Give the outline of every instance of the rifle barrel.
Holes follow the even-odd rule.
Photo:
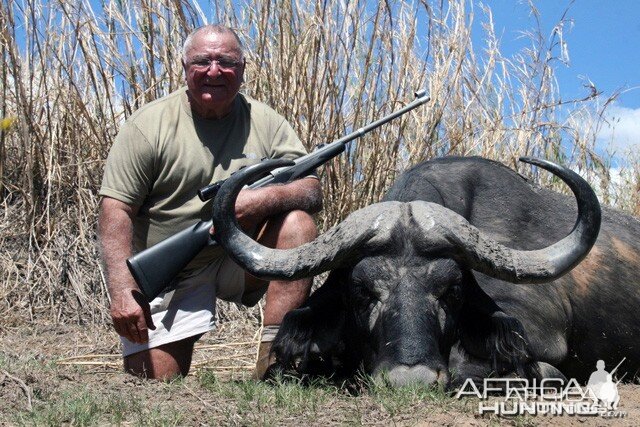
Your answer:
[[[406,113],[429,101],[430,97],[426,96],[426,91],[416,92],[417,99],[404,107],[390,114],[367,125],[358,129],[352,133],[334,142],[335,143],[345,143],[362,136],[374,129]]]
[[[622,358],[622,359],[610,373],[612,375],[614,374],[621,365],[626,359],[626,356]]]

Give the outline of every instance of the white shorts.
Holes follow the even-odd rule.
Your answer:
[[[266,290],[266,285],[263,289],[253,292],[249,295],[244,295],[245,281],[245,272],[227,256],[217,259],[210,264],[186,276],[179,279],[174,289],[161,294],[150,303],[152,319],[156,329],[149,331],[149,342],[142,344],[136,344],[121,336],[123,348],[123,357],[213,330],[216,322],[216,298],[252,306],[260,299]]]

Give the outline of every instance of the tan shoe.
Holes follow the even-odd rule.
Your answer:
[[[272,342],[261,342],[259,345],[256,367],[253,373],[251,378],[255,380],[265,380],[265,375],[270,367],[276,363],[275,354],[271,354],[271,350]]]

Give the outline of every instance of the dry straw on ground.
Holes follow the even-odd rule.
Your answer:
[[[569,60],[563,37],[567,22],[561,16],[551,35],[533,26],[528,49],[514,57],[504,58],[491,25],[491,12],[470,1],[311,2],[258,0],[242,2],[171,0],[68,1],[58,0],[3,0],[0,9],[2,68],[0,72],[0,118],[6,118],[0,131],[0,214],[0,317],[5,327],[36,319],[54,322],[108,323],[105,277],[96,257],[95,230],[97,195],[103,164],[119,125],[134,110],[182,85],[183,75],[179,62],[181,41],[192,28],[210,19],[236,27],[249,49],[245,92],[269,104],[289,119],[308,147],[335,139],[410,102],[414,89],[427,88],[432,102],[353,143],[347,153],[320,171],[325,193],[325,211],[317,218],[322,228],[331,226],[355,209],[376,202],[401,170],[422,160],[445,155],[482,155],[525,170],[515,162],[520,155],[536,155],[576,166],[601,189],[603,200],[640,214],[638,158],[630,159],[617,184],[613,182],[607,160],[594,155],[595,136],[605,107],[613,100],[599,95],[595,86],[580,100],[561,100],[553,71]],[[485,45],[473,46],[470,36],[472,20],[485,21]],[[256,311],[242,311],[226,305],[221,317],[260,316]]]

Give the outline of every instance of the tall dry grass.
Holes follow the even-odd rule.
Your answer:
[[[97,194],[104,160],[121,123],[133,110],[183,85],[183,74],[179,62],[181,41],[192,28],[210,20],[236,27],[249,49],[245,91],[269,104],[288,118],[310,149],[316,144],[331,141],[410,102],[414,89],[427,88],[432,102],[359,140],[321,172],[327,206],[319,219],[323,228],[332,225],[357,208],[376,202],[401,170],[422,160],[445,155],[483,155],[516,167],[519,155],[536,155],[579,167],[591,181],[603,187],[602,195],[628,211],[640,214],[638,159],[630,159],[624,180],[613,186],[606,160],[594,155],[595,135],[604,110],[596,90],[579,100],[561,100],[553,71],[567,60],[562,16],[552,34],[545,34],[535,23],[529,35],[530,47],[514,57],[503,57],[491,20],[491,11],[467,1],[312,2],[271,0],[240,1],[142,0],[67,1],[61,0],[2,0],[0,13],[2,68],[0,72],[0,118],[16,118],[0,135],[0,179],[2,224],[0,230],[0,318],[5,326],[33,319],[102,323],[108,321],[106,288],[96,252],[95,233]],[[485,44],[475,47],[470,36],[474,19],[484,22]]]

